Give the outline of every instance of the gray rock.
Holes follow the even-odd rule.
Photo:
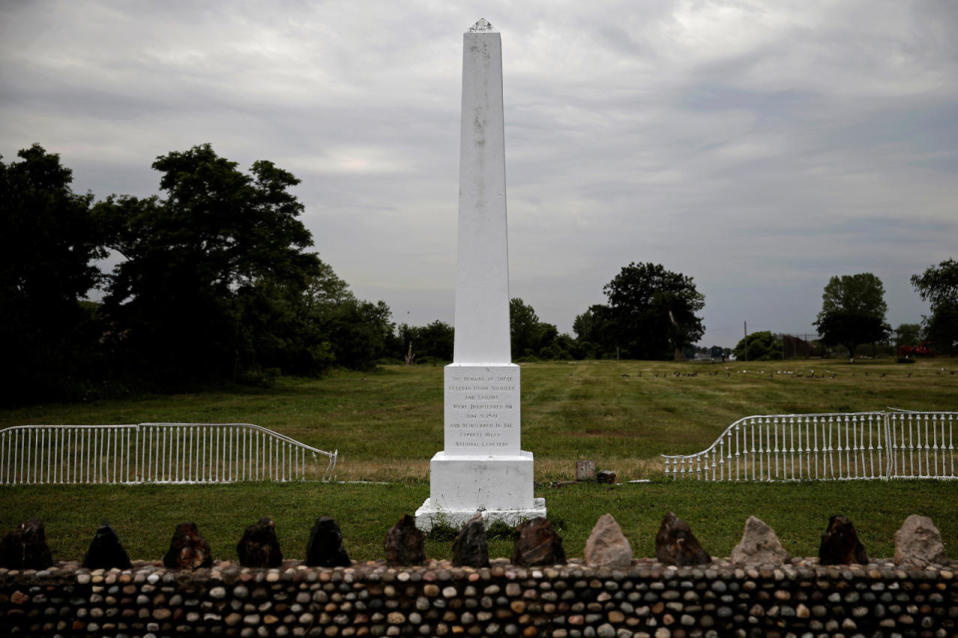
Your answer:
[[[730,559],[733,563],[746,566],[776,566],[782,564],[790,559],[790,555],[782,546],[774,530],[755,516],[750,516],[746,522],[742,538],[740,542],[732,551]]]
[[[407,513],[387,533],[384,545],[388,565],[394,566],[408,566],[421,564],[425,561],[424,544],[424,535],[415,527],[415,519]]]
[[[948,560],[940,533],[930,518],[918,515],[909,515],[894,536],[896,549],[894,559],[895,563],[900,565],[917,568],[924,568],[932,564],[942,564]]]
[[[633,556],[631,545],[612,515],[607,513],[599,518],[588,539],[585,548],[585,560],[588,565],[594,567],[604,567],[612,569],[627,569],[631,564]]]
[[[452,562],[454,566],[489,567],[488,546],[482,516],[477,513],[466,524],[455,539],[453,546],[453,557]]]

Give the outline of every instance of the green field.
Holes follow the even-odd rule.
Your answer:
[[[690,453],[705,448],[731,421],[753,414],[880,410],[890,407],[920,410],[958,410],[958,360],[933,358],[909,366],[883,361],[846,362],[827,360],[745,363],[565,362],[522,365],[523,448],[536,454],[537,495],[546,497],[551,517],[561,524],[569,555],[580,555],[592,524],[606,510],[615,514],[639,555],[651,555],[654,532],[665,511],[672,510],[690,522],[709,552],[726,556],[739,538],[746,516],[754,513],[772,525],[791,552],[813,555],[828,516],[842,512],[854,520],[871,555],[888,556],[893,553],[892,535],[908,513],[930,514],[943,532],[950,555],[958,557],[958,482],[905,481],[775,484],[673,483],[663,478],[659,454]],[[382,559],[382,537],[402,513],[414,511],[428,494],[428,459],[442,447],[442,368],[390,366],[370,373],[338,372],[319,380],[283,379],[273,388],[145,397],[67,405],[42,405],[0,412],[0,426],[34,423],[133,423],[150,421],[253,422],[320,448],[340,450],[337,479],[387,481],[388,485],[326,484],[246,484],[223,486],[60,487],[0,488],[0,531],[32,515],[43,519],[57,559],[80,558],[99,521],[109,519],[136,558],[159,559],[177,521],[195,519],[219,558],[235,558],[234,546],[244,527],[262,516],[272,516],[289,557],[303,557],[308,529],[318,515],[333,515],[343,527],[348,549],[356,559]],[[551,486],[573,478],[576,459],[595,459],[599,468],[615,470],[620,480],[651,479],[649,484]],[[450,542],[436,540],[427,549],[434,558],[448,557]],[[509,555],[509,541],[493,541],[493,555]]]

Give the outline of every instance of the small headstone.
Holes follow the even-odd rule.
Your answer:
[[[656,551],[656,557],[662,564],[682,566],[706,564],[711,561],[710,555],[703,549],[686,522],[670,511],[664,518],[655,539]]]
[[[512,558],[512,564],[526,567],[546,565],[565,564],[566,559],[562,544],[562,540],[547,519],[542,516],[522,522],[517,529],[519,535],[515,543]]]
[[[837,515],[831,517],[826,530],[822,537],[819,553],[820,565],[833,565],[857,563],[865,564],[870,561],[851,521],[845,516]]]
[[[747,566],[773,566],[780,565],[790,559],[790,555],[782,546],[774,530],[755,516],[750,516],[746,522],[742,538],[739,544],[733,549],[730,557],[732,563]]]
[[[596,479],[596,466],[594,460],[583,460],[581,461],[576,461],[576,481],[592,481]]]
[[[489,567],[488,547],[482,515],[478,513],[469,520],[454,540],[452,562],[454,566],[479,567]]]
[[[633,556],[631,545],[612,515],[607,513],[599,518],[586,543],[585,550],[585,560],[588,565],[594,567],[603,567],[613,569],[627,569],[631,564]]]
[[[165,567],[173,569],[187,569],[194,570],[199,568],[212,566],[212,557],[210,547],[199,532],[195,522],[186,522],[178,524],[171,540],[170,548],[162,560]]]
[[[932,564],[942,564],[948,560],[940,533],[930,518],[918,515],[911,515],[906,518],[901,528],[894,534],[896,550],[894,558],[895,564],[922,569]]]
[[[601,470],[596,474],[596,478],[598,483],[610,484],[614,484],[616,480],[616,476],[615,472],[608,470]]]
[[[261,568],[278,567],[282,564],[283,558],[275,531],[275,524],[271,519],[264,517],[254,524],[247,527],[237,546],[237,551],[241,567]]]
[[[408,566],[421,564],[425,561],[424,544],[424,535],[416,527],[415,518],[407,514],[402,517],[387,533],[384,544],[386,553],[387,564],[394,566]]]
[[[333,567],[338,566],[351,566],[351,561],[344,547],[342,533],[335,520],[327,516],[322,516],[315,521],[311,530],[306,550],[306,565],[311,566]]]
[[[0,566],[12,569],[44,569],[52,565],[52,557],[51,552],[45,540],[44,524],[38,519],[30,519],[17,526],[0,541]]]
[[[128,569],[132,567],[131,562],[116,533],[108,523],[104,522],[98,529],[91,543],[81,566],[91,569],[109,569],[113,568]]]

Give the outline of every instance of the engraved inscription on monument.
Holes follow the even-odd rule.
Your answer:
[[[517,454],[520,449],[519,367],[514,365],[496,366],[451,365],[445,369],[444,431],[445,453],[455,455],[496,455]]]

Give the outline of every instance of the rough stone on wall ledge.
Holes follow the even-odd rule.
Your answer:
[[[43,569],[52,565],[52,557],[51,552],[45,540],[44,524],[38,519],[33,518],[21,523],[0,541],[0,566],[16,569]]]
[[[790,558],[789,553],[782,546],[774,530],[765,523],[753,515],[746,522],[741,541],[732,551],[730,558],[732,563],[747,566],[776,566],[781,565]]]
[[[349,566],[351,561],[343,545],[343,538],[340,528],[333,518],[326,516],[322,516],[315,521],[311,530],[306,550],[306,565],[327,567],[342,566]]]
[[[850,519],[841,515],[834,515],[829,520],[828,526],[822,537],[819,553],[819,557],[821,565],[837,565],[857,563],[862,564],[868,563],[869,559],[865,550]]]
[[[655,539],[656,556],[659,561],[667,565],[686,566],[705,564],[711,562],[711,557],[702,547],[692,532],[688,523],[669,511],[664,518]]]
[[[896,549],[894,560],[896,564],[922,569],[933,564],[942,564],[948,560],[940,533],[930,518],[918,515],[909,515],[894,536]]]
[[[277,567],[282,564],[283,557],[275,531],[275,523],[270,519],[264,517],[254,524],[247,527],[237,546],[237,552],[241,566],[246,567]]]
[[[128,570],[131,566],[131,562],[116,533],[108,523],[104,522],[98,529],[84,558],[83,567],[93,569],[108,569],[115,568]]]
[[[470,519],[456,537],[453,544],[453,558],[452,562],[454,566],[466,566],[478,568],[489,566],[488,545],[481,513],[477,513],[474,517]]]
[[[193,570],[203,567],[210,567],[212,563],[212,557],[209,545],[200,534],[195,522],[184,522],[177,525],[172,538],[170,548],[163,559],[164,566],[173,569],[182,569]]]
[[[605,567],[611,569],[626,569],[631,565],[633,556],[631,545],[612,515],[607,513],[599,518],[588,539],[585,546],[585,561],[591,567]]]
[[[553,528],[549,520],[543,517],[538,517],[523,522],[517,527],[518,537],[515,543],[512,557],[512,561],[515,565],[527,567],[536,566],[566,564],[566,558],[561,538]]]
[[[416,528],[415,519],[406,513],[387,533],[384,545],[388,564],[398,566],[421,565],[425,561],[424,544],[424,535]]]

